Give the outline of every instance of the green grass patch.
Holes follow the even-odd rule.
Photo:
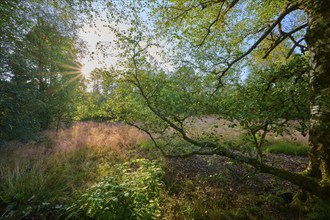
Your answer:
[[[271,153],[277,153],[277,154],[281,153],[289,155],[303,156],[307,156],[308,154],[308,146],[306,145],[294,143],[284,142],[278,142],[267,146],[266,151],[266,152]]]
[[[69,152],[47,156],[45,155],[37,161],[35,158],[22,158],[15,163],[11,164],[0,161],[0,213],[4,212],[0,217],[0,219],[15,219],[35,217],[42,219],[48,219],[65,213],[66,204],[74,192],[82,190],[89,186],[102,177],[102,173],[107,173],[107,170],[103,171],[100,167],[104,168],[103,164],[112,164],[121,160],[114,155],[110,154],[112,152],[100,152],[92,147],[85,146]]]

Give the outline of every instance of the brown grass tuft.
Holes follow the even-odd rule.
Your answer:
[[[49,132],[48,136],[52,137],[55,141],[54,147],[56,148],[56,151],[62,151],[73,150],[80,147],[85,146],[89,146],[95,148],[110,148],[115,151],[121,152],[130,148],[135,145],[141,141],[146,140],[147,136],[135,128],[125,125],[105,123],[85,122],[80,122],[68,129],[60,130],[57,134],[53,132]]]
[[[96,151],[111,151],[116,154],[124,153],[125,152],[137,144],[148,139],[148,137],[143,133],[135,128],[126,125],[105,123],[85,122],[79,122],[69,128],[62,129],[57,132],[49,130],[45,132],[43,137],[37,141],[31,141],[27,143],[22,143],[14,141],[8,143],[3,147],[0,150],[1,155],[0,160],[16,160],[18,161],[23,158],[28,159],[39,159],[48,155],[61,154],[77,150],[88,147]]]

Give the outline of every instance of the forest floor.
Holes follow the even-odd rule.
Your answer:
[[[67,207],[76,201],[76,196],[110,173],[114,174],[114,167],[133,159],[146,158],[151,161],[160,161],[164,174],[161,179],[164,185],[161,191],[161,215],[155,219],[295,219],[330,219],[330,208],[315,197],[307,194],[298,187],[271,175],[256,172],[252,167],[217,155],[207,156],[192,156],[188,158],[179,158],[163,159],[155,149],[142,147],[148,140],[147,136],[134,129],[126,126],[106,124],[88,123],[79,123],[71,128],[63,130],[56,134],[50,131],[45,133],[40,139],[26,143],[14,142],[4,143],[0,150],[0,219],[67,219],[70,215]],[[302,171],[306,168],[308,160],[305,156],[269,153],[265,151],[264,161],[268,164],[291,171],[298,172]],[[91,219],[87,216],[78,218]]]
[[[293,201],[296,194],[303,195],[303,191],[291,183],[268,174],[256,173],[254,168],[240,163],[236,163],[224,157],[218,156],[200,156],[196,155],[189,158],[168,159],[166,163],[167,172],[170,191],[180,198],[180,196],[185,197],[184,200],[191,202],[191,207],[196,211],[193,219],[312,219],[301,208],[297,201]],[[307,157],[295,156],[280,154],[266,154],[265,161],[269,164],[291,171],[299,172],[304,170],[307,165]]]

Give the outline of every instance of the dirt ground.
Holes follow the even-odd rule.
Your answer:
[[[174,193],[179,194],[191,195],[192,200],[204,200],[205,208],[212,206],[213,203],[219,204],[219,200],[223,201],[217,208],[227,211],[234,210],[245,210],[242,215],[228,217],[230,219],[311,219],[302,211],[293,206],[294,195],[303,194],[301,189],[287,181],[282,180],[269,174],[264,174],[256,172],[254,168],[244,164],[234,162],[226,158],[217,155],[209,156],[203,156],[197,155],[189,158],[181,159],[175,159],[171,158],[166,161],[167,171],[167,175],[176,180],[175,183],[171,182]],[[306,168],[308,161],[307,157],[292,156],[281,154],[266,154],[265,159],[266,163],[281,168],[291,171],[298,172],[302,171]],[[206,214],[199,217],[201,219],[216,219],[216,214],[213,217]],[[228,219],[225,216],[221,218]]]

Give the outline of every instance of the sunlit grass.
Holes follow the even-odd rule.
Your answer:
[[[48,131],[37,140],[27,143],[11,142],[0,149],[0,212],[5,212],[6,219],[18,219],[24,217],[47,219],[68,217],[68,205],[75,204],[75,196],[79,195],[105,178],[113,176],[118,172],[114,169],[118,165],[141,157],[150,158],[159,162],[164,166],[165,176],[160,179],[167,187],[160,193],[162,201],[161,214],[164,219],[245,219],[251,216],[266,216],[271,212],[258,210],[260,203],[266,204],[266,200],[248,192],[242,195],[226,190],[226,185],[231,183],[227,173],[222,172],[215,178],[189,179],[177,176],[176,172],[181,170],[171,170],[168,164],[160,162],[159,154],[155,154],[155,148],[147,136],[136,129],[125,125],[106,123],[80,122],[67,129],[62,129],[57,132],[53,131]],[[267,151],[300,155],[299,150],[300,144],[278,140],[273,137]],[[230,130],[225,123],[223,129],[221,124],[216,128],[225,138],[240,143],[244,140],[239,136],[239,130],[235,129],[236,134],[230,134]],[[140,178],[137,176],[129,180],[134,184]],[[138,186],[137,190],[145,188],[143,184]],[[184,146],[184,143],[177,142],[177,145]],[[200,166],[196,160],[193,165]],[[213,184],[220,183],[220,188]],[[118,187],[114,183],[112,187]]]
[[[131,156],[130,151],[138,142],[142,141],[147,137],[135,129],[127,126],[91,123],[86,122],[84,123],[79,123],[68,129],[61,130],[57,133],[53,131],[46,131],[45,138],[24,144],[16,142],[13,142],[2,148],[0,154],[0,212],[5,211],[5,215],[10,219],[18,219],[24,216],[37,215],[43,219],[52,218],[52,214],[58,216],[65,211],[65,203],[71,197],[73,193],[86,188],[107,174],[116,164],[126,162]],[[14,216],[9,216],[10,212]]]
[[[295,143],[285,142],[277,142],[275,143],[270,145],[266,147],[266,152],[273,153],[281,153],[289,155],[302,156],[307,156],[308,152],[308,146],[304,144]]]

